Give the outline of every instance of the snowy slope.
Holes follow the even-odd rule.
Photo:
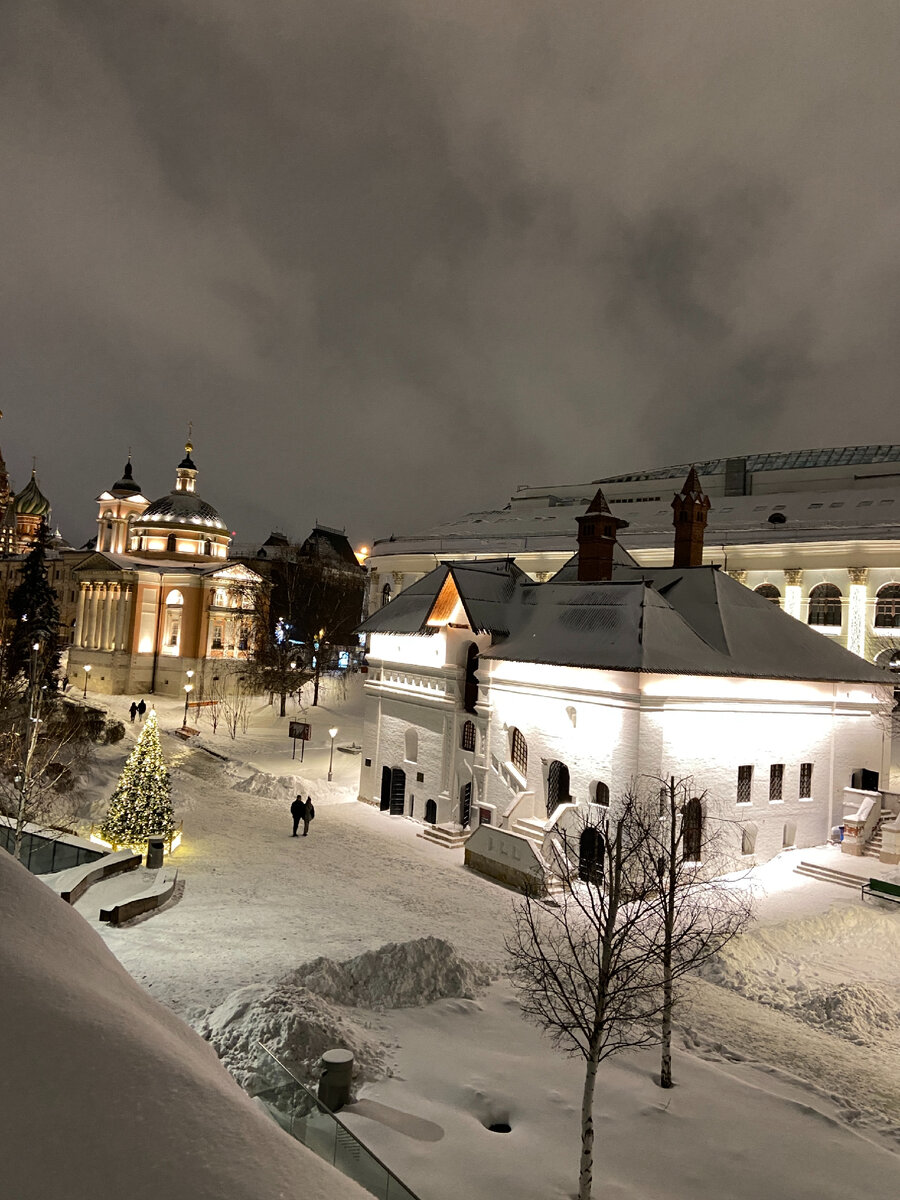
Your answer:
[[[11,1200],[98,1200],[351,1200],[368,1195],[289,1138],[245,1096],[217,1060],[212,1048],[135,983],[87,923],[7,854],[0,852],[0,904],[3,922],[0,943],[0,1028],[3,1032],[0,1100],[3,1158],[0,1193]]]

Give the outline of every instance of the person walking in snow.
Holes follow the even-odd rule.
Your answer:
[[[131,705],[129,710],[131,723],[134,723],[138,710],[136,702],[132,701]]]
[[[142,721],[147,710],[147,706],[143,698],[142,698],[138,705],[136,710],[139,717],[141,721]]]
[[[305,818],[306,806],[303,801],[302,797],[299,793],[291,805],[291,815],[293,819],[293,828],[292,837],[298,837],[298,828],[300,821]]]
[[[311,796],[309,796],[305,804],[303,810],[303,835],[305,838],[308,834],[310,821],[315,817],[315,811]]]

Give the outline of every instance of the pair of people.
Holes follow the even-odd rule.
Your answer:
[[[132,724],[138,714],[142,721],[147,708],[147,707],[143,697],[139,704],[132,702],[129,711]]]
[[[291,813],[293,820],[293,831],[292,836],[297,837],[299,824],[303,822],[303,837],[307,836],[310,822],[315,817],[315,811],[311,797],[304,801],[301,794],[298,794],[291,806]]]

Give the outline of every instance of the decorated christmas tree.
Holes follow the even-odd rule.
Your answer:
[[[162,753],[156,712],[151,709],[136,745],[126,763],[110,802],[107,816],[101,828],[104,838],[111,843],[129,846],[144,842],[151,836],[167,836],[173,831],[175,823],[171,799],[171,781]]]

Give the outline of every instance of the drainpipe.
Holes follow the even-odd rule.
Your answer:
[[[836,683],[833,683],[832,716],[829,770],[828,829],[828,837],[830,838],[832,829],[834,825],[833,815],[834,807],[834,787],[835,743],[836,701]]]
[[[157,674],[161,625],[163,581],[162,574],[159,579],[157,610],[156,631],[154,645],[154,654],[152,670],[151,682],[149,690],[150,694],[155,693],[155,686]]]

